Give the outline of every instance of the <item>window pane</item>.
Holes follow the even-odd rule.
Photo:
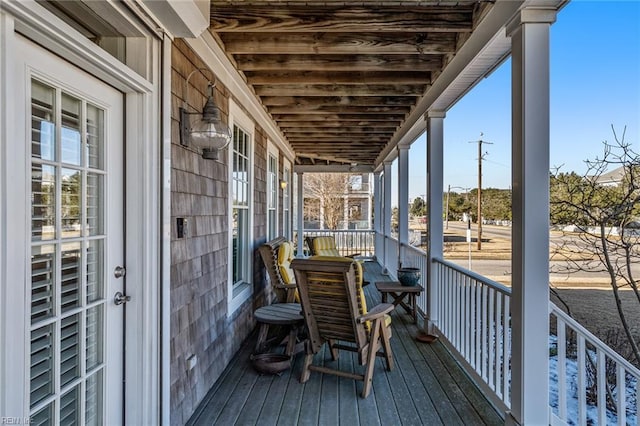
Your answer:
[[[65,312],[80,305],[81,266],[81,242],[75,242],[62,245],[61,260],[61,311]]]
[[[53,324],[35,330],[31,332],[30,356],[30,406],[33,407],[48,396],[53,394],[53,363],[54,359],[53,342]]]
[[[87,161],[88,167],[96,169],[103,169],[104,165],[103,159],[104,145],[104,111],[92,105],[87,105],[87,133],[86,137],[87,141]]]
[[[55,181],[56,169],[52,166],[32,164],[32,192],[31,196],[32,200],[32,240],[36,241],[41,240],[47,240],[55,238]]]
[[[85,424],[91,426],[97,426],[102,424],[102,391],[103,387],[102,370],[100,370],[86,379],[86,397],[85,420]]]
[[[80,366],[79,362],[80,348],[80,332],[79,315],[75,314],[61,320],[60,363],[60,384],[62,388],[80,375]]]
[[[86,369],[88,373],[93,369],[101,364],[103,360],[103,348],[102,344],[103,340],[103,306],[99,305],[88,309],[86,316]]]
[[[104,192],[104,176],[93,173],[87,173],[86,212],[86,232],[88,236],[100,235],[104,233],[104,219],[102,214],[103,210],[102,200],[104,199],[103,190]]]
[[[53,402],[52,402],[47,405],[34,414],[29,417],[29,424],[38,426],[43,425],[50,425],[54,419]]]
[[[246,270],[248,251],[247,253],[248,239],[248,209],[233,209],[233,228],[232,232],[233,240],[233,280],[235,284],[244,280],[248,281],[248,277],[245,276]]]
[[[103,258],[103,248],[104,244],[103,240],[93,240],[88,242],[86,254],[87,258],[86,271],[86,299],[88,303],[95,301],[104,297],[104,287],[103,283],[104,279]]]
[[[74,238],[81,236],[81,196],[82,172],[78,170],[62,168],[61,182],[62,234],[62,238]]]
[[[80,386],[77,385],[62,396],[60,400],[60,425],[78,425],[80,421]]]
[[[52,316],[54,312],[54,305],[55,261],[55,246],[50,245],[38,246],[32,248],[31,269],[31,324],[36,323],[38,321]]]
[[[54,110],[55,90],[37,81],[32,81],[31,118],[31,135],[32,141],[31,145],[32,157],[46,160],[55,161],[55,125]]]
[[[80,119],[81,101],[66,94],[62,94],[62,107],[61,147],[61,161],[68,164],[81,165],[81,132]]]

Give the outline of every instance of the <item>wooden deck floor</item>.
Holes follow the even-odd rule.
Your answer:
[[[192,425],[347,425],[502,425],[505,421],[460,368],[441,343],[425,344],[413,340],[418,328],[400,307],[392,313],[393,323],[392,351],[396,363],[393,371],[387,372],[380,357],[377,361],[371,395],[366,400],[360,397],[362,383],[349,379],[313,372],[309,381],[303,385],[299,383],[302,360],[302,353],[295,358],[292,368],[279,376],[259,375],[252,369],[249,359],[255,344],[255,333],[247,340],[231,363],[200,405],[188,423]],[[379,264],[366,262],[365,276],[372,284],[366,287],[369,307],[379,302],[380,296],[372,283],[389,279],[380,275]],[[357,362],[354,354],[342,351],[337,362],[341,368],[352,369]],[[334,365],[328,352],[320,354],[326,363]]]

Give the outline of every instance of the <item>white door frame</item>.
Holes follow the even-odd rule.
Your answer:
[[[15,300],[25,300],[26,294],[9,293],[3,283],[14,281],[25,282],[27,274],[24,256],[27,246],[24,236],[29,224],[25,221],[7,224],[7,210],[15,203],[26,205],[29,192],[25,179],[17,179],[16,169],[22,170],[29,160],[28,147],[15,146],[16,136],[24,134],[23,121],[12,106],[15,96],[14,81],[24,77],[13,71],[12,60],[15,56],[15,31],[19,32],[63,58],[125,93],[126,122],[125,127],[125,177],[127,181],[126,206],[126,233],[125,237],[127,278],[130,285],[126,292],[133,297],[127,308],[127,351],[126,404],[127,420],[133,424],[160,424],[160,303],[161,279],[169,279],[160,273],[160,249],[166,238],[160,231],[162,225],[160,188],[162,183],[160,177],[161,146],[157,142],[160,132],[159,84],[160,56],[160,42],[150,38],[144,47],[133,48],[132,56],[144,56],[148,62],[150,82],[115,59],[35,2],[4,2],[0,4],[0,184],[0,342],[0,383],[0,412],[4,416],[23,418],[28,412],[28,404],[25,400],[28,369],[16,367],[25,364],[27,355],[22,345],[12,342],[15,319],[24,316],[23,306]]]

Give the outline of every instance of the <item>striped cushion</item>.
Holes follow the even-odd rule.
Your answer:
[[[337,249],[335,240],[333,236],[320,236],[313,239],[313,250],[314,255],[321,256],[342,256]]]

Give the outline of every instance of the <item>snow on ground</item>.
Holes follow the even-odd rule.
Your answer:
[[[577,383],[578,377],[578,367],[577,360],[571,359],[567,357],[565,366],[566,378],[567,423],[571,425],[578,425],[578,387]],[[627,376],[626,395],[626,425],[634,425],[638,424],[637,412],[637,378]],[[550,405],[553,409],[554,414],[558,415],[559,411],[558,407],[559,403],[558,374],[557,368],[558,364],[558,355],[552,355],[549,362],[550,380]],[[587,425],[593,425],[598,424],[598,415],[597,406],[587,403]],[[618,420],[616,412],[607,411],[607,425],[616,425]],[[550,336],[549,346],[553,354],[557,353],[556,349],[557,345],[555,336]],[[595,352],[589,350],[589,356],[595,360]]]

